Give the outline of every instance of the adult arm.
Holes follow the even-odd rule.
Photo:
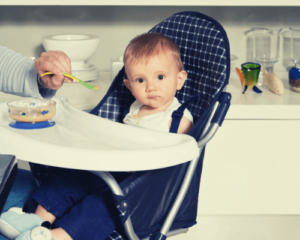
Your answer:
[[[64,64],[70,67],[65,67],[61,70],[61,66],[57,66],[59,61],[56,57],[49,57],[53,52],[40,57],[36,62],[36,63],[28,58],[5,47],[0,46],[0,91],[25,97],[51,98],[56,94],[56,89],[60,87],[65,79],[63,75],[62,76],[63,71],[71,72],[70,62],[67,64]],[[37,79],[38,75],[38,71],[41,72],[52,71],[56,72],[59,71],[55,68],[59,68],[61,71],[61,75],[48,76],[47,78],[42,78],[41,82],[43,86],[39,86]],[[60,52],[59,56],[63,55]],[[66,80],[70,82],[70,79]]]

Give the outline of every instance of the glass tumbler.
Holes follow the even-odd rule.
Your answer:
[[[300,68],[300,28],[289,28],[291,31],[291,59],[295,65],[296,68]]]
[[[251,28],[254,32],[254,48],[253,55],[254,61],[260,63],[263,71],[264,67],[270,74],[273,70],[274,65],[279,59],[280,37],[280,33],[282,29],[256,28]],[[262,85],[262,78],[260,78],[259,81],[260,85]]]

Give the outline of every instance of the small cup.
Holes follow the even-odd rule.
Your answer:
[[[247,89],[252,89],[258,82],[259,75],[261,67],[261,65],[257,63],[248,62],[241,64],[242,70],[244,77],[243,85],[245,89],[245,86],[247,86]]]

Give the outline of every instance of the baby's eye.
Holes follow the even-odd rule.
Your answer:
[[[138,81],[136,82],[143,83],[144,81],[144,79],[140,78],[136,80]]]
[[[158,78],[159,80],[163,80],[164,79],[164,75],[159,75]]]

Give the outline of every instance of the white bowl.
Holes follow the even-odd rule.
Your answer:
[[[66,34],[64,35],[51,35],[43,37],[42,40],[43,45],[46,51],[53,50],[57,50],[62,51],[67,54],[71,61],[72,69],[84,69],[84,65],[85,61],[93,55],[97,49],[99,44],[99,36],[94,35],[82,34]]]

